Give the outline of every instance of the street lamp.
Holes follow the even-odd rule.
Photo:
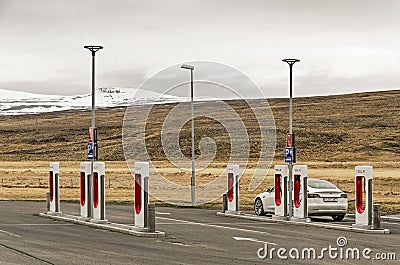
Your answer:
[[[293,218],[292,217],[293,209],[292,192],[293,188],[292,184],[293,168],[293,160],[295,163],[295,152],[293,140],[293,134],[292,123],[293,119],[292,114],[292,97],[293,99],[292,90],[292,70],[293,66],[296,62],[300,62],[300,60],[296,59],[284,59],[281,61],[288,63],[290,70],[290,95],[289,104],[290,108],[289,115],[289,124],[290,144],[293,149],[292,156],[292,157],[289,162],[289,186],[288,184],[289,190],[289,219]]]
[[[92,116],[91,125],[92,129],[93,143],[93,155],[91,159],[93,163],[97,158],[97,131],[95,125],[95,53],[99,50],[104,48],[101,46],[91,45],[87,45],[83,48],[90,50],[92,55],[92,111],[91,109]]]
[[[97,157],[97,131],[95,127],[95,53],[99,50],[104,48],[101,46],[91,45],[87,45],[83,48],[90,50],[92,55],[92,109],[91,132],[89,129],[89,133],[91,136],[91,140],[88,144],[88,150],[91,149],[92,154],[90,158],[90,153],[88,152],[88,157],[91,161],[91,170],[92,174],[89,175],[88,183],[90,187],[88,191],[88,206],[92,205],[93,199],[93,192],[92,194],[93,186],[93,164]],[[88,207],[88,216],[93,218],[93,211],[92,207]]]
[[[192,156],[192,165],[191,172],[192,170],[191,179],[191,202],[192,206],[195,206],[196,202],[195,197],[195,161],[194,140],[194,116],[193,95],[193,76],[194,66],[189,65],[185,64],[182,64],[180,68],[190,70],[191,74],[191,126]]]

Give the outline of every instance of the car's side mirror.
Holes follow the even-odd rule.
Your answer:
[[[271,189],[269,188],[265,191],[270,193],[271,191]]]

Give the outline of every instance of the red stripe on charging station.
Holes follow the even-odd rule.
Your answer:
[[[233,173],[228,173],[228,194],[227,194],[229,202],[232,202],[233,200],[233,190],[234,182]]]
[[[278,206],[282,205],[281,204],[281,176],[280,174],[276,174],[275,177],[275,204]]]
[[[53,197],[54,193],[53,190],[53,171],[50,171],[49,173],[50,193],[50,202],[53,202]]]
[[[94,172],[93,174],[94,178],[93,180],[94,190],[93,198],[95,199],[93,199],[94,203],[93,201],[94,208],[98,208],[97,207],[99,203],[98,185],[98,172]]]
[[[86,189],[85,180],[85,172],[80,172],[80,181],[81,193],[80,200],[81,206],[84,206],[86,202],[85,199],[85,194],[86,192],[85,187]]]
[[[362,176],[357,176],[356,179],[356,208],[358,213],[361,214],[365,211],[365,203],[363,200],[363,194],[365,190],[365,178]]]
[[[142,177],[141,179],[141,174],[135,174],[135,210],[136,214],[139,214],[141,211],[141,193],[142,195],[141,188],[141,183]]]
[[[301,204],[300,199],[300,186],[301,188],[300,177],[302,176],[298,175],[295,175],[294,178],[294,204],[296,208],[299,208]]]

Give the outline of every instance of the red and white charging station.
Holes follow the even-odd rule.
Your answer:
[[[60,206],[59,185],[59,163],[57,162],[50,162],[49,179],[49,188],[50,194],[49,198],[50,204],[50,210],[49,214],[61,214],[60,210]]]
[[[91,199],[90,184],[91,166],[91,162],[81,162],[80,165],[80,201],[81,217],[84,218],[90,218],[91,216],[91,205],[90,201]]]
[[[228,165],[227,168],[227,181],[228,185],[227,198],[227,210],[230,211],[239,211],[239,165]]]
[[[286,165],[276,165],[274,169],[274,188],[275,192],[274,201],[275,211],[275,215],[278,216],[286,217],[287,215],[287,208],[288,202],[287,197],[288,193],[287,192],[288,188],[287,183],[288,185],[288,166]]]
[[[105,163],[103,162],[94,162],[93,165],[93,176],[92,174],[93,182],[93,217],[92,221],[95,222],[103,222],[107,223],[105,211]]]
[[[356,221],[356,225],[362,225],[368,226],[372,225],[372,189],[373,167],[371,166],[355,166],[355,205]]]
[[[135,162],[135,198],[134,202],[135,222],[135,227],[143,227],[141,228],[147,227],[147,212],[149,184],[149,162]]]
[[[308,211],[307,202],[308,194],[307,190],[308,182],[307,184],[308,174],[308,167],[305,165],[294,165],[293,168],[293,217],[300,219],[306,219],[308,216]]]

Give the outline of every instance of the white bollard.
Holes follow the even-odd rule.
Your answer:
[[[372,226],[372,189],[373,167],[371,166],[355,166],[355,200],[356,226]]]
[[[281,217],[286,217],[288,212],[287,213],[288,205],[288,201],[287,197],[288,193],[288,185],[287,187],[288,181],[287,182],[288,176],[288,166],[286,165],[276,165],[274,169],[274,190],[275,192],[274,199],[275,215]]]
[[[135,162],[135,203],[134,207],[135,215],[135,226],[138,227],[143,228],[147,227],[147,207],[149,200],[148,201],[149,175],[149,162]]]
[[[228,165],[227,168],[227,181],[228,185],[227,198],[227,210],[230,211],[239,211],[239,165]]]
[[[60,210],[60,206],[59,185],[59,163],[57,162],[50,162],[49,181],[49,185],[50,193],[49,191],[50,210],[47,214],[57,215],[61,214]]]
[[[91,216],[91,201],[90,203],[91,197],[90,186],[91,166],[91,162],[81,162],[80,165],[80,205],[81,219],[85,219],[89,220]]]
[[[108,221],[104,218],[106,217],[105,210],[105,163],[103,162],[94,162],[93,165],[93,219],[90,221],[97,223],[108,223]]]
[[[293,168],[293,210],[293,217],[300,219],[308,219],[308,207],[307,203],[308,195],[307,189],[308,167],[305,165],[295,165]]]

